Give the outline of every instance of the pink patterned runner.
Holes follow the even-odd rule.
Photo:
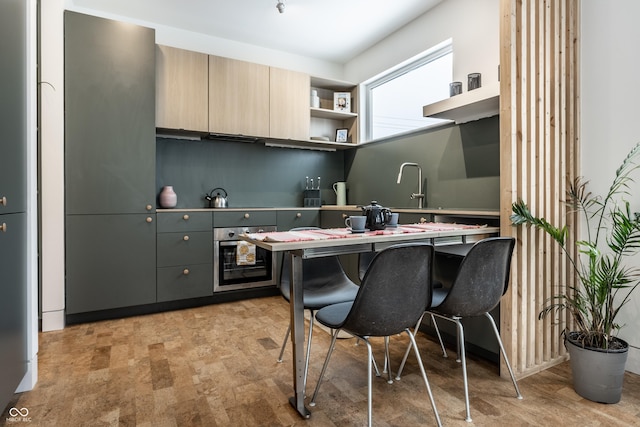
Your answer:
[[[416,233],[430,231],[450,231],[468,229],[474,229],[487,227],[487,225],[472,225],[441,223],[422,223],[416,224],[399,225],[397,228],[387,228],[384,230],[366,231],[365,233],[352,233],[350,229],[346,228],[339,228],[293,231],[286,231],[259,233],[248,233],[247,236],[253,240],[271,242],[292,242],[322,240],[344,238],[353,238],[363,236],[388,235],[408,233]]]

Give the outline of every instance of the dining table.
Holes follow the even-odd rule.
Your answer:
[[[293,396],[289,399],[290,403],[303,418],[309,418],[312,414],[305,405],[304,374],[305,357],[304,346],[305,339],[302,276],[302,259],[359,253],[373,251],[377,252],[394,245],[415,242],[425,242],[437,246],[473,243],[488,237],[499,235],[500,228],[484,225],[477,225],[427,222],[414,224],[403,224],[378,230],[355,232],[348,228],[334,228],[254,233],[244,233],[240,235],[241,239],[272,252],[291,257],[290,269],[291,285],[290,305],[293,376]]]

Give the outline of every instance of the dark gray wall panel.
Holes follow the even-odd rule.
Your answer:
[[[418,190],[417,168],[405,168],[401,183],[396,184],[400,166],[404,162],[416,162],[422,167],[423,183],[427,195],[425,207],[484,209],[499,209],[499,120],[498,116],[461,125],[453,125],[414,135],[368,145],[346,155],[346,169],[349,204],[367,204],[373,199],[388,207],[418,207],[417,200],[411,200],[410,195]]]
[[[228,207],[291,207],[302,206],[305,175],[316,180],[320,175],[323,204],[336,204],[336,196],[331,186],[335,181],[344,181],[344,151],[329,152],[270,147],[260,144],[206,140],[202,141],[181,140],[157,138],[157,175],[156,196],[164,185],[172,185],[178,197],[177,208],[188,208],[209,207],[203,196],[215,187],[223,187],[228,193]]]

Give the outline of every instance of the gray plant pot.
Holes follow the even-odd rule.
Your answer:
[[[621,398],[626,362],[628,354],[628,343],[618,338],[624,345],[624,349],[606,351],[601,349],[583,348],[579,342],[572,340],[572,336],[576,332],[569,332],[565,340],[565,345],[570,355],[574,389],[579,395],[589,400],[601,403],[618,403]]]

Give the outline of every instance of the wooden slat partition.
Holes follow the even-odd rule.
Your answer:
[[[501,0],[501,94],[500,98],[501,154],[501,234],[516,236],[517,243],[513,261],[510,287],[501,304],[501,333],[511,364],[519,377],[526,376],[566,360],[567,354],[562,342],[561,331],[572,320],[564,314],[562,319],[547,318],[538,321],[538,315],[548,298],[561,293],[576,280],[559,247],[542,232],[525,227],[513,227],[510,222],[511,204],[519,199],[525,200],[535,215],[543,216],[553,224],[567,223],[570,227],[569,248],[578,234],[576,217],[564,203],[568,184],[578,175],[578,18],[579,0]],[[505,369],[501,369],[502,376],[508,375]]]

